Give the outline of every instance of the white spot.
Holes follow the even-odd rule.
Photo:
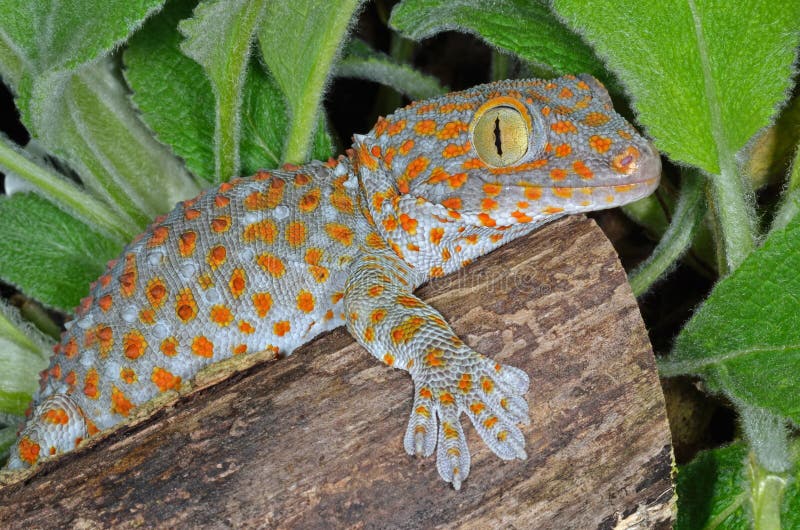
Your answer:
[[[244,215],[243,220],[245,224],[252,224],[261,221],[264,217],[261,213],[257,212],[249,212]]]
[[[204,298],[210,303],[216,303],[221,300],[221,296],[219,292],[216,288],[209,288],[204,294]]]
[[[158,266],[163,258],[164,254],[160,251],[155,251],[148,254],[147,259],[148,263],[152,266]]]
[[[166,323],[162,322],[158,322],[152,327],[152,332],[155,337],[159,339],[163,339],[170,335],[170,327]]]
[[[347,168],[345,164],[339,163],[333,168],[333,172],[336,177],[340,177],[347,173]]]
[[[80,328],[85,330],[92,326],[94,322],[93,314],[88,314],[83,316],[78,320],[77,319],[76,325]]]
[[[245,247],[238,253],[241,261],[247,261],[251,260],[254,256],[254,252],[252,248],[248,247]]]
[[[181,265],[180,269],[180,273],[184,280],[192,280],[195,276],[198,267],[194,262],[188,261]]]
[[[274,217],[279,220],[284,219],[289,216],[290,212],[289,208],[284,205],[278,205],[274,210]]]
[[[69,330],[75,323],[75,321],[74,319],[64,323],[65,330]]]
[[[138,310],[136,306],[129,305],[122,310],[121,315],[122,319],[129,323],[132,323],[136,321],[138,316]]]
[[[392,204],[388,201],[384,201],[382,204],[382,211],[385,213],[393,213],[393,208]]]

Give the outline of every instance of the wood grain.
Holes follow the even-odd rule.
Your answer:
[[[463,339],[479,351],[526,370],[530,376],[531,426],[525,426],[527,461],[503,462],[490,453],[464,421],[473,457],[471,475],[458,493],[439,479],[433,458],[419,459],[406,456],[401,443],[411,405],[412,383],[406,373],[377,363],[341,329],[306,345],[287,359],[261,363],[214,384],[207,382],[135,425],[124,427],[89,447],[44,465],[35,473],[0,489],[0,528],[131,528],[135,527],[282,528],[670,528],[674,505],[671,471],[671,445],[664,404],[646,331],[614,250],[594,222],[581,216],[560,220],[481,259],[461,272],[423,286],[419,294],[443,313]]]

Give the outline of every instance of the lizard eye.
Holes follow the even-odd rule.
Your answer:
[[[527,153],[530,134],[530,127],[529,123],[518,109],[511,106],[499,105],[479,114],[472,128],[472,144],[481,160],[491,167],[504,167],[516,163]]]

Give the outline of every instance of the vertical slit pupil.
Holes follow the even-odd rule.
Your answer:
[[[502,144],[500,126],[500,121],[498,116],[495,121],[494,128],[495,144],[497,151],[498,156],[503,156],[502,148]]]

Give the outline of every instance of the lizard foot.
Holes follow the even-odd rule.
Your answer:
[[[456,351],[444,351],[431,347],[424,356],[422,369],[412,369],[411,373],[415,383],[415,400],[403,444],[408,454],[429,457],[437,446],[437,468],[441,477],[457,490],[468,476],[470,468],[470,454],[460,422],[461,412],[466,413],[481,437],[497,456],[504,460],[525,459],[524,437],[517,423],[529,424],[528,405],[524,397],[530,383],[526,372],[513,367],[496,363],[464,346]]]

